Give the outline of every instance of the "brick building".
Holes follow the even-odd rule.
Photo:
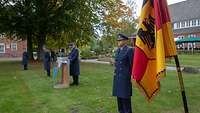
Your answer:
[[[25,47],[26,49],[27,47],[27,41],[21,40],[17,40],[15,39],[11,40],[7,38],[5,38],[5,36],[1,34],[0,35],[0,58],[7,58],[18,57],[22,57],[22,55]]]
[[[191,37],[200,38],[200,0],[186,0],[188,1],[184,1],[177,3],[169,5],[169,8],[172,21],[173,27],[174,35],[176,39],[181,39]],[[200,43],[198,42],[194,43],[185,43],[177,45],[178,48],[181,49],[191,49],[192,47],[195,49],[200,49]]]

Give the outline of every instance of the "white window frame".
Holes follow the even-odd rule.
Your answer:
[[[180,24],[181,28],[185,28],[185,21],[182,21]]]
[[[192,34],[191,37],[195,38],[196,36],[196,34]]]
[[[186,21],[186,27],[190,27],[190,21],[188,21],[190,20]]]
[[[196,37],[196,34],[189,34],[188,37]]]
[[[193,48],[196,48],[196,43],[194,41],[193,46]]]
[[[179,21],[176,25],[178,26],[175,28],[180,29],[181,27],[180,22]]]
[[[196,26],[198,26],[198,19],[196,19]]]
[[[184,48],[184,43],[179,44],[177,45],[178,49],[183,48]],[[181,35],[176,38],[181,39],[182,39],[186,36],[183,35]]]
[[[196,20],[192,20],[192,27],[194,27],[198,24],[196,24]]]
[[[177,29],[177,23],[174,23],[174,29]]]
[[[190,20],[190,27],[193,27],[192,22],[192,20]]]
[[[4,50],[3,52],[1,50],[0,53],[6,53],[5,52],[5,45],[4,43],[0,43],[1,47],[3,44],[4,48],[3,50]]]
[[[17,51],[17,43],[11,43],[11,51]],[[13,48],[13,45],[16,45],[16,49]]]
[[[176,38],[180,39],[183,39],[184,37],[184,35],[181,35]]]
[[[200,26],[200,19],[197,20],[197,25]]]

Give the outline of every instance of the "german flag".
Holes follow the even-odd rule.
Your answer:
[[[172,57],[176,55],[176,48],[173,35],[171,22],[166,0],[144,0],[141,13],[140,18],[139,26],[136,39],[136,44],[134,56],[134,63],[132,71],[132,77],[136,82],[137,86],[142,90],[147,98],[148,101],[151,100],[154,95],[158,92],[160,88],[160,84],[159,82],[160,78],[164,76],[165,74],[166,67],[165,66],[166,58]]]

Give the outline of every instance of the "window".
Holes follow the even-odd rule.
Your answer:
[[[191,49],[193,45],[193,43],[188,43],[188,49]]]
[[[192,20],[190,20],[190,27],[192,27]]]
[[[190,21],[186,21],[186,27],[190,27]]]
[[[196,26],[196,20],[192,20],[192,26]]]
[[[174,29],[177,29],[177,23],[174,23]]]
[[[196,43],[193,43],[193,48],[196,48]]]
[[[185,36],[181,35],[176,38],[180,39],[183,39],[184,37]]]
[[[17,43],[11,43],[11,50],[13,51],[17,51]]]
[[[179,49],[183,49],[184,48],[184,44],[182,43],[180,44],[178,44],[177,47]],[[177,40],[182,39],[184,38],[184,35],[181,35],[177,37],[179,39]]]
[[[196,34],[192,34],[191,37],[196,37]]]
[[[0,43],[0,53],[5,53],[5,44],[4,43]]]
[[[188,37],[196,37],[196,34],[189,34]]]
[[[185,22],[181,22],[181,28],[184,28],[185,26]]]
[[[177,27],[175,28],[179,29],[180,27],[180,23],[176,23]]]
[[[200,19],[197,20],[197,25],[200,26]]]

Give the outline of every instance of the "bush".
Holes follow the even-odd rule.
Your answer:
[[[87,49],[80,52],[82,53],[80,54],[82,59],[93,59],[97,58],[97,56],[95,52],[93,51],[89,51],[91,50]]]

